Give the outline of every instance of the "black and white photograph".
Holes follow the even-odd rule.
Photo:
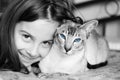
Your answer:
[[[120,80],[120,0],[0,0],[0,80]]]

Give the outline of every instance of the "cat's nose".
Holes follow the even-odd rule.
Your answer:
[[[64,47],[65,51],[67,52],[71,50],[71,48]]]

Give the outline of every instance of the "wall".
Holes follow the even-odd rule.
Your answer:
[[[99,19],[107,17],[110,17],[110,14],[107,13],[106,7],[108,7],[110,13],[113,14],[115,13],[115,16],[116,15],[120,15],[120,5],[120,1],[117,1],[119,5],[117,7],[116,3],[112,2],[114,3],[110,3],[104,2],[91,5],[80,8],[77,9],[77,11],[75,11],[75,15],[78,15],[82,17],[83,19],[88,20],[95,19]],[[115,12],[116,12],[117,9],[119,9],[119,10],[116,14]]]
[[[110,48],[116,50],[120,50],[120,20],[114,20],[116,21],[112,21],[106,24],[106,37],[109,42]]]

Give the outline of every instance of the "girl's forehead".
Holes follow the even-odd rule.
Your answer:
[[[47,39],[52,37],[57,28],[59,24],[56,22],[45,20],[37,20],[33,22],[21,22],[16,25],[15,31],[19,31],[22,30],[26,32],[35,37],[41,39],[39,38],[43,38]]]

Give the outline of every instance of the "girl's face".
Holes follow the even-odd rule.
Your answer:
[[[46,20],[37,20],[33,22],[21,22],[16,25],[15,30],[15,36],[14,34],[15,40],[15,44],[18,50],[18,53],[21,61],[25,66],[29,66],[33,63],[40,60],[45,57],[48,53],[52,45],[53,35],[55,31],[59,24],[57,22]]]

